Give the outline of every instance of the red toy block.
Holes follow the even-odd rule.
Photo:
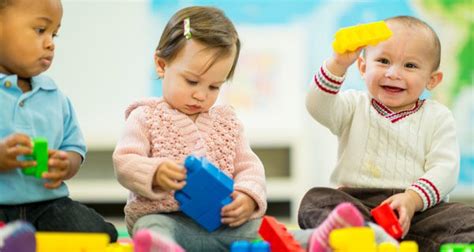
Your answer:
[[[403,231],[401,227],[397,217],[394,212],[389,205],[385,203],[371,210],[371,214],[373,217],[376,223],[380,225],[386,232],[396,239],[400,239],[402,237]]]
[[[266,241],[270,243],[271,251],[274,252],[304,252],[304,250],[288,231],[284,225],[280,223],[273,217],[268,216],[264,216],[261,225],[259,229],[259,233],[262,238]]]

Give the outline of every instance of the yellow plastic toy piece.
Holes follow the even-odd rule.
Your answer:
[[[336,52],[341,54],[348,51],[351,52],[356,50],[357,48],[368,45],[374,45],[389,38],[392,34],[392,31],[388,27],[384,20],[375,22],[358,25],[342,28],[337,31],[335,35],[335,39],[332,44],[333,48]]]
[[[72,233],[50,232],[36,232],[36,238],[37,252],[105,252],[107,247],[109,243],[109,235],[102,233]]]
[[[133,252],[133,244],[129,243],[112,243],[107,246],[106,252]]]
[[[377,250],[374,231],[368,227],[352,227],[346,228],[333,230],[330,234],[329,239],[329,243],[331,247],[334,252],[354,252],[358,251],[371,252],[376,252]]]
[[[412,241],[404,241],[400,243],[399,252],[418,252],[418,246],[416,242]]]
[[[388,242],[383,242],[378,245],[378,252],[398,252],[398,246],[392,243]]]

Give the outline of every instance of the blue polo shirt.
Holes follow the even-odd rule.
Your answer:
[[[83,136],[80,130],[78,122],[70,100],[59,90],[52,79],[43,75],[36,76],[31,79],[32,90],[23,94],[17,83],[17,75],[6,75],[0,73],[0,140],[14,133],[23,133],[32,137],[45,137],[48,141],[48,149],[56,149],[76,152],[85,158],[86,148]],[[44,188],[45,180],[36,178],[32,176],[25,176],[19,168],[0,173],[0,205],[12,205],[35,202],[53,199],[70,195],[64,181],[59,188],[53,190]]]

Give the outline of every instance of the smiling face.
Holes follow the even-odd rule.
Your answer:
[[[47,70],[51,65],[54,55],[55,46],[53,40],[58,31],[62,17],[62,6],[60,0],[16,0],[0,10],[0,72],[6,74],[15,74],[22,78],[29,78]]]
[[[393,34],[391,38],[374,46],[367,46],[364,57],[359,58],[358,64],[360,72],[364,79],[370,95],[396,113],[414,107],[420,96],[425,88],[431,90],[439,84],[442,78],[442,72],[436,71],[435,52],[435,48],[431,31],[426,28],[419,26],[411,26],[395,21],[388,21],[387,23]]]
[[[164,99],[170,106],[191,117],[194,121],[199,113],[206,112],[214,105],[220,91],[220,88],[227,79],[232,68],[236,54],[236,48],[231,49],[230,52],[216,59],[218,49],[210,49],[200,43],[189,39],[173,60],[169,62],[155,55],[156,72],[163,80],[163,95]]]

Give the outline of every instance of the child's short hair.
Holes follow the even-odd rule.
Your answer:
[[[177,54],[183,47],[187,38],[184,35],[184,20],[189,18],[190,26],[191,39],[195,40],[205,45],[210,49],[219,49],[214,57],[213,62],[223,56],[227,55],[231,52],[234,45],[236,45],[236,55],[231,69],[227,78],[232,78],[238,59],[240,51],[240,41],[236,30],[233,24],[225,15],[221,10],[211,7],[195,6],[191,7],[183,8],[171,17],[163,32],[156,50],[156,55],[166,60],[171,61],[175,58]]]
[[[425,22],[415,17],[409,16],[394,16],[396,17],[391,17],[384,20],[388,22],[393,21],[399,23],[406,26],[410,28],[421,28],[427,30],[432,36],[434,48],[434,70],[438,69],[440,65],[441,51],[441,44],[439,38],[437,34],[432,27]]]
[[[11,3],[11,0],[0,0],[0,10],[1,10]]]

